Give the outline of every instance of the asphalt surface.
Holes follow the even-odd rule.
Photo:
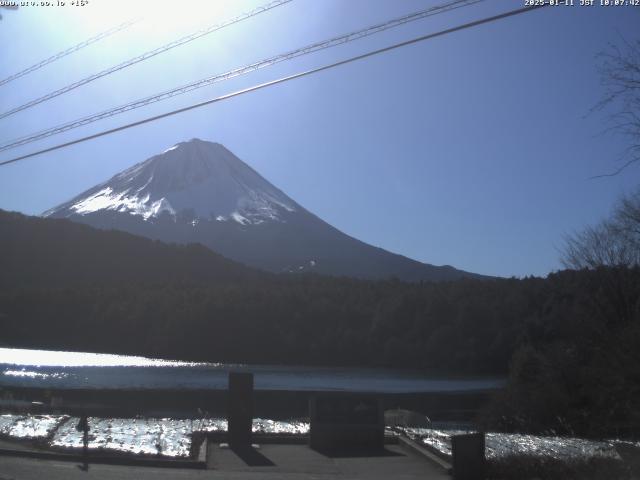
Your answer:
[[[448,480],[452,478],[440,468],[425,458],[398,445],[387,445],[384,456],[346,457],[339,458],[323,455],[310,449],[304,445],[288,445],[268,444],[254,450],[237,452],[212,444],[209,450],[207,470],[201,470],[92,464],[87,472],[80,470],[75,462],[0,456],[0,480],[66,480],[101,479],[116,480],[133,478],[137,480],[166,479],[255,479],[274,480],[279,479],[292,480],[325,479],[374,480],[383,479],[414,480]]]

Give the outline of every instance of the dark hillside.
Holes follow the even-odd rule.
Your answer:
[[[546,278],[468,280],[434,283],[407,283],[396,280],[371,281],[313,275],[263,274],[234,263],[199,246],[167,245],[119,232],[103,231],[65,221],[35,218],[0,212],[0,343],[8,346],[121,353],[190,360],[256,363],[374,366],[419,369],[435,374],[509,374],[509,386],[487,414],[488,426],[511,430],[595,435],[614,434],[640,426],[640,269],[617,267],[558,272]]]
[[[22,286],[78,286],[149,282],[159,283],[184,281],[204,283],[245,281],[260,278],[266,275],[225,258],[200,245],[195,244],[183,246],[169,245],[118,231],[99,231],[93,228],[66,220],[37,218],[0,210],[0,263],[2,270],[0,277],[0,288]]]

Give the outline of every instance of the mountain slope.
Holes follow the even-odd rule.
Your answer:
[[[105,229],[119,229],[158,240],[181,243],[200,243],[229,258],[248,265],[275,272],[313,271],[318,273],[376,279],[394,277],[411,281],[427,280],[442,281],[477,275],[444,266],[431,266],[372,246],[346,235],[312,214],[271,184],[220,144],[193,139],[181,143],[124,171],[107,181],[44,213],[46,217],[65,218]]]
[[[263,279],[267,274],[236,263],[223,257],[200,245],[169,245],[117,231],[102,231],[69,221],[57,219],[44,219],[0,210],[0,288],[31,287],[57,287],[134,284],[139,282],[155,284],[178,283],[245,283],[251,280]]]

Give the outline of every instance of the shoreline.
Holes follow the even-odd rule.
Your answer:
[[[139,415],[146,416],[169,416],[173,418],[197,418],[203,415],[227,417],[228,390],[197,389],[59,389],[28,387],[0,386],[0,410],[15,410],[46,414],[78,414],[84,412],[98,416],[134,417]],[[457,392],[417,392],[395,393],[362,392],[382,399],[384,409],[404,409],[419,412],[436,421],[473,421],[482,408],[490,401],[496,390],[486,390],[472,391],[464,390]],[[352,392],[335,391],[288,390],[253,390],[254,416],[275,419],[306,418],[309,414],[309,400],[316,395],[348,395]]]

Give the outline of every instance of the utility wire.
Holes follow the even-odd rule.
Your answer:
[[[49,100],[103,77],[148,59],[172,49],[185,44],[216,31],[252,17],[264,12],[293,1],[294,0],[275,0],[270,3],[259,7],[253,10],[221,23],[207,27],[189,35],[180,38],[162,46],[146,52],[121,63],[94,74],[19,106],[0,114],[0,119],[5,118],[16,113]]]
[[[2,86],[37,70],[49,64],[75,52],[92,44],[130,27],[141,20],[137,19],[130,20],[103,32],[56,54],[8,77],[0,81],[0,86]]]
[[[488,17],[437,32],[425,35],[343,60],[260,84],[185,107],[114,128],[24,155],[0,162],[0,167],[39,155],[121,131],[201,107],[219,102],[248,93],[286,82],[357,61],[406,46],[441,36],[492,22],[548,6],[548,3],[513,10],[494,16]]]
[[[95,114],[85,117],[13,140],[0,146],[0,151],[8,150],[82,126],[163,100],[239,76],[285,61],[357,40],[414,21],[484,1],[485,0],[454,0],[447,3],[416,12],[346,34],[315,43],[225,72],[190,83],[158,94],[141,99]]]

